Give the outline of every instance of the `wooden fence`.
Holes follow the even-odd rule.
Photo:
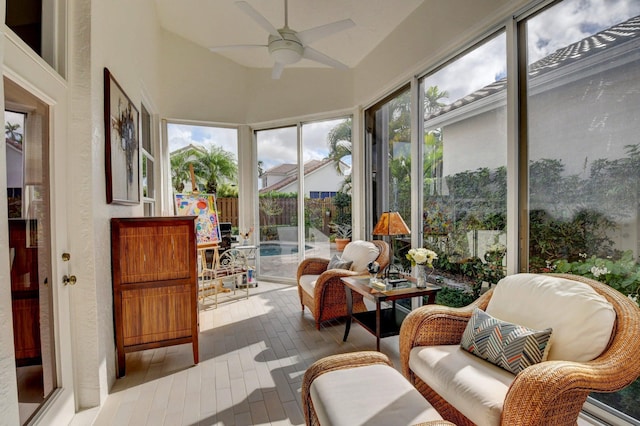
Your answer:
[[[233,227],[238,227],[238,198],[216,198],[216,205],[218,214],[219,222],[230,222]]]
[[[259,203],[260,213],[260,223],[262,226],[297,225],[297,219],[298,215],[297,206],[298,198],[275,198],[261,197]],[[310,226],[317,228],[328,234],[330,225],[336,214],[336,207],[334,206],[332,197],[322,199],[305,199],[305,223]],[[217,198],[216,201],[219,219],[220,222],[231,222],[232,226],[238,227],[238,198]]]

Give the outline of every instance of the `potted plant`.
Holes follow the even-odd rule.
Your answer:
[[[336,236],[335,238],[336,250],[342,251],[346,245],[350,241],[352,233],[352,228],[350,224],[336,224],[334,228],[335,230]]]

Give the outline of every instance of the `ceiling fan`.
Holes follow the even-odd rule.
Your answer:
[[[351,19],[347,19],[323,25],[299,32],[288,28],[288,0],[284,0],[284,26],[277,30],[272,24],[246,1],[235,1],[235,5],[269,33],[267,45],[237,45],[213,47],[209,49],[214,52],[235,49],[263,47],[267,47],[270,55],[274,61],[274,66],[272,70],[272,79],[279,79],[285,66],[299,62],[303,57],[339,69],[348,69],[346,65],[310,47],[310,43],[355,26],[355,24]]]

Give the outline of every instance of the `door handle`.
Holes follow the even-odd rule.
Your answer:
[[[65,286],[68,285],[75,285],[77,282],[77,277],[74,275],[69,275],[71,276],[64,275],[63,278],[63,283]]]

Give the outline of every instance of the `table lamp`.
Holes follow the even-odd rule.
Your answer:
[[[406,235],[412,233],[404,221],[399,212],[383,212],[373,230],[372,234],[378,236],[385,236]],[[393,244],[390,237],[389,243],[390,247],[390,260],[385,272],[385,276],[389,277],[389,270],[394,261]]]

